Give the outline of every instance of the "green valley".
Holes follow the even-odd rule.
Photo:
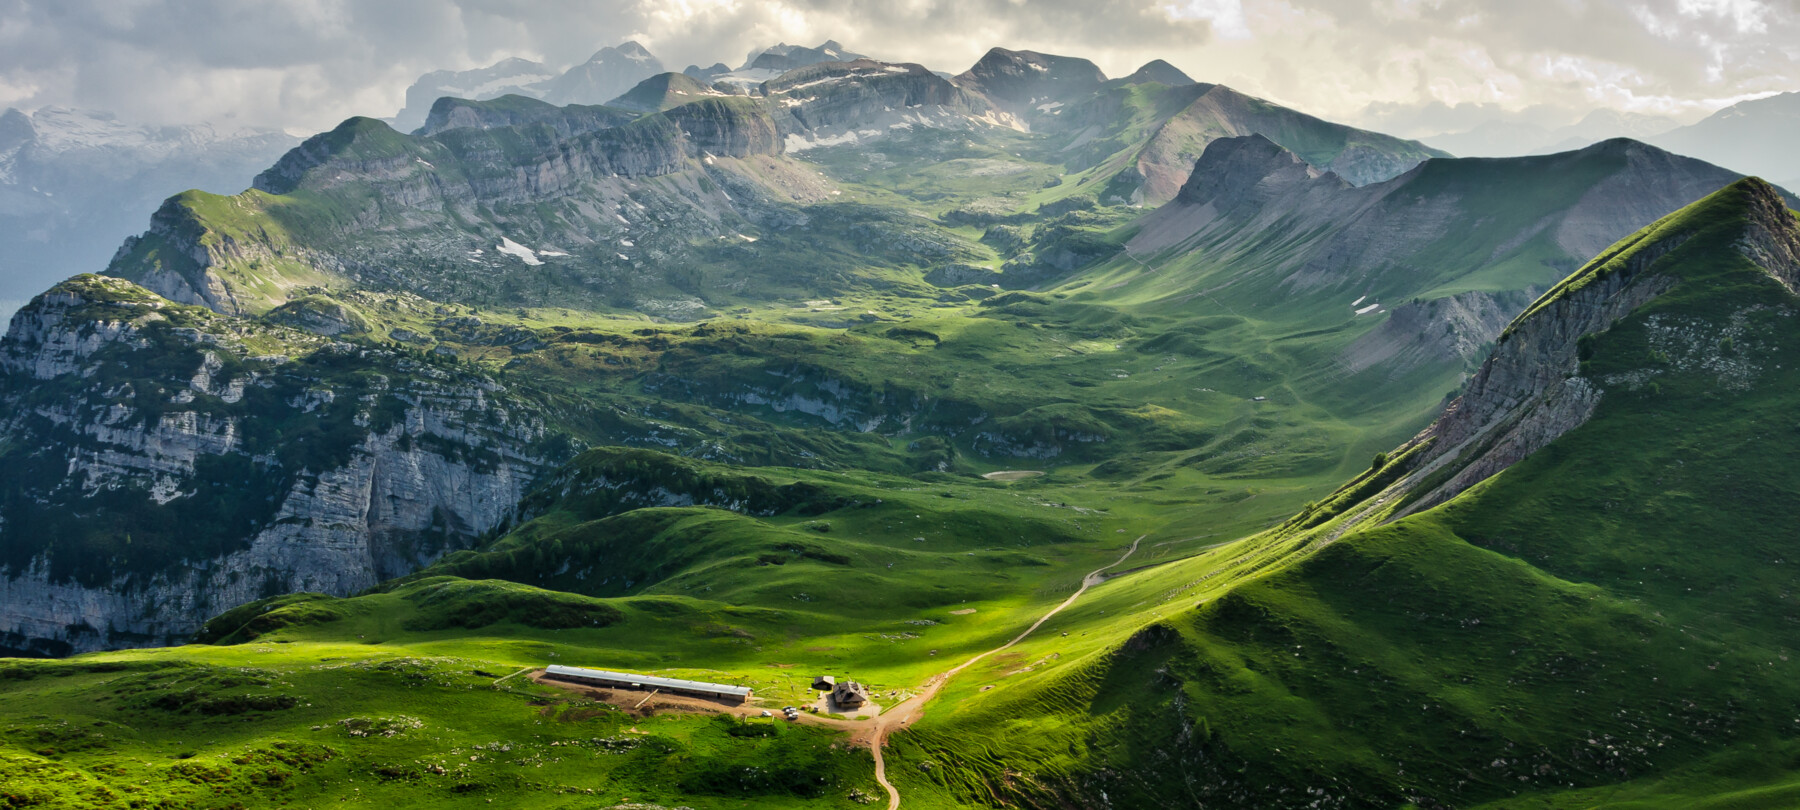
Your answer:
[[[362,117],[304,141],[241,194],[172,196],[101,274],[69,278],[20,309],[0,347],[0,645],[0,808],[503,807],[531,808],[1034,807],[1486,808],[1788,806],[1796,795],[1795,554],[1800,226],[1785,190],[1626,138],[1525,159],[1454,158],[1418,143],[1324,121],[1154,63],[1114,80],[1083,59],[996,48],[963,75],[854,57],[759,73],[658,73],[607,104],[556,105],[522,95],[440,100],[414,134]],[[752,688],[748,704],[547,680],[551,664]],[[866,688],[871,709],[807,712],[822,675]]]

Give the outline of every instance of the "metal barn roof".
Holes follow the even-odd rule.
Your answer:
[[[689,680],[555,665],[546,667],[547,674],[561,676],[639,685],[645,688],[695,691],[746,698],[752,694],[752,688]]]

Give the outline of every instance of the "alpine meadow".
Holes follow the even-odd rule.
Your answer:
[[[1800,231],[1785,90],[1800,89],[1799,14],[1778,4],[1595,0],[1542,12],[1471,0],[1361,9],[1395,31],[1354,43],[1352,4],[1307,0],[1078,9],[1045,0],[845,10],[779,3],[418,3],[247,4],[175,34],[187,3],[58,7],[0,1],[0,158],[0,283],[31,285],[0,341],[0,809],[499,808],[566,810],[817,808],[1743,809],[1800,807]],[[72,106],[132,94],[175,106],[136,118]],[[70,35],[117,43],[107,57],[47,53]],[[334,116],[328,129],[281,126],[270,110]],[[1487,71],[1486,95],[1455,96],[1468,70]],[[131,59],[213,45],[134,72]],[[1295,91],[1294,70],[1340,90]]]

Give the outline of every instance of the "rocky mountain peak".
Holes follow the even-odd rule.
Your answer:
[[[645,79],[625,93],[607,102],[607,106],[631,111],[652,112],[664,110],[709,96],[725,95],[692,77],[682,73],[661,73]]]
[[[8,108],[4,113],[0,113],[0,153],[9,152],[36,138],[36,133],[30,118],[16,108]]]
[[[1144,65],[1125,79],[1126,83],[1141,83],[1154,82],[1174,87],[1196,84],[1196,81],[1177,68],[1162,59],[1156,59]]]
[[[655,58],[649,50],[635,40],[628,40],[610,49],[603,49],[595,54],[588,62],[599,61],[609,50],[625,58],[637,61],[651,60]]]
[[[602,104],[626,92],[645,79],[665,72],[665,67],[657,58],[635,41],[629,41],[619,45],[601,49],[587,61],[536,87],[544,101],[561,106],[572,104],[595,105]]]
[[[1106,77],[1097,65],[1086,59],[1045,54],[1029,51],[1014,51],[997,47],[990,50],[970,69],[956,77],[958,82],[977,90],[996,102],[1016,108],[1063,99],[1094,90],[1106,81]]]
[[[870,58],[865,55],[849,51],[835,40],[829,40],[814,48],[782,43],[752,54],[740,70],[763,70],[786,71],[824,62],[845,62]]]
[[[335,159],[344,158],[394,158],[406,149],[406,137],[380,120],[358,116],[346,120],[331,131],[312,136],[286,154],[272,167],[255,178],[252,187],[274,194],[284,194],[294,190],[309,171]]]
[[[494,98],[512,93],[536,96],[541,94],[534,88],[558,75],[555,71],[541,63],[517,57],[509,57],[486,67],[462,71],[439,70],[425,74],[406,90],[405,106],[395,117],[395,128],[409,132],[423,124],[431,107],[437,99],[447,96],[475,100]]]
[[[1297,155],[1259,134],[1215,140],[1209,144],[1196,163],[1192,174],[1176,197],[1182,202],[1192,204],[1213,203],[1222,210],[1256,199],[1265,200],[1293,187],[1320,181],[1347,187],[1347,183],[1308,164]]]

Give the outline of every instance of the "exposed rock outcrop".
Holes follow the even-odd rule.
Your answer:
[[[1406,303],[1394,308],[1382,324],[1353,343],[1339,358],[1345,370],[1354,373],[1378,366],[1384,367],[1390,376],[1397,376],[1425,364],[1476,360],[1496,340],[1508,324],[1535,297],[1528,291],[1495,293],[1470,291],[1449,296]]]
[[[825,62],[791,71],[760,85],[759,94],[767,98],[791,151],[819,144],[882,136],[895,127],[965,128],[976,125],[976,120],[989,114],[991,107],[986,100],[916,64],[890,64],[865,59],[849,62]]]
[[[541,410],[482,377],[439,368],[414,359],[168,303],[123,280],[84,276],[58,286],[18,313],[0,347],[1,455],[0,498],[0,647],[50,654],[181,641],[213,614],[272,594],[307,590],[346,595],[425,564],[507,521],[528,485],[567,452],[549,439]],[[283,345],[281,355],[252,355],[249,340]]]
[[[814,48],[782,43],[753,54],[744,66],[744,70],[765,70],[788,71],[816,64],[832,62],[845,62],[868,59],[868,57],[847,50],[835,40],[828,40]]]
[[[418,134],[427,136],[458,128],[489,129],[544,124],[564,138],[622,125],[634,119],[635,115],[622,110],[599,106],[571,105],[562,107],[521,96],[506,96],[490,101],[477,101],[448,97],[437,99]]]
[[[1517,462],[1587,421],[1605,393],[1600,382],[1581,375],[1580,339],[1601,332],[1682,282],[1678,274],[1657,271],[1658,262],[1685,244],[1703,224],[1688,225],[1679,212],[1614,247],[1538,301],[1504,332],[1497,347],[1467,386],[1466,390],[1418,440],[1431,442],[1418,467],[1400,486],[1416,490],[1406,513],[1439,504]],[[1776,188],[1749,178],[1715,194],[1706,204],[1737,219],[1741,230],[1732,247],[1792,291],[1800,279],[1800,229]]]

